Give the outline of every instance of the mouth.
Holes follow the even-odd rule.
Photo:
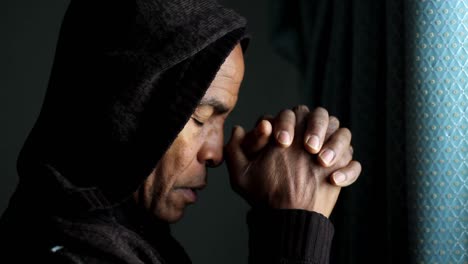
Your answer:
[[[185,187],[181,187],[174,189],[177,191],[181,193],[184,197],[188,203],[195,203],[197,200],[198,196],[198,192],[205,188],[205,185],[199,185],[201,186]]]

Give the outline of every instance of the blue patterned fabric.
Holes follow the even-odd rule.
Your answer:
[[[409,0],[406,7],[407,83],[407,97],[406,114],[408,171],[409,231],[412,259],[414,263],[468,263],[468,211],[467,207],[468,195],[468,71],[468,0],[449,1],[433,0]]]

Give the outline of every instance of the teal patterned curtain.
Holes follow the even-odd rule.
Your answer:
[[[410,234],[413,259],[418,263],[468,263],[468,210],[467,206],[468,196],[468,119],[468,0],[450,1],[430,1],[412,0],[407,2],[407,40],[406,45],[408,49],[407,64],[407,106],[406,115],[407,129],[408,189],[410,225],[413,227]]]
[[[331,263],[468,263],[467,158],[468,79],[467,74],[468,58],[468,1],[444,0],[271,0],[272,42],[278,53],[297,67],[303,77],[302,90],[309,106],[324,106],[341,120],[343,125],[352,128],[355,157],[364,164],[360,180],[351,187],[343,189],[332,217],[336,229],[331,258]]]

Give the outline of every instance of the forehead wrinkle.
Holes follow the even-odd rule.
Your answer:
[[[234,92],[229,89],[229,87],[228,87],[223,83],[217,84],[219,83],[213,82],[210,86],[210,88],[216,88],[224,91],[230,95],[234,98],[237,99],[238,95]],[[234,83],[234,81],[230,82],[235,85],[239,84],[242,82],[236,83]]]
[[[218,72],[216,77],[224,78],[228,78],[236,81],[236,83],[241,81],[242,75],[238,65],[232,61],[231,60],[227,60],[220,68]]]
[[[209,86],[219,88],[223,88],[224,85],[227,85],[222,81],[224,80],[229,82],[229,84],[234,84],[236,85],[241,83],[242,81],[229,76],[217,76],[217,78],[213,80],[212,84]]]

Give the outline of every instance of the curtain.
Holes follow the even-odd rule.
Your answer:
[[[344,188],[331,218],[336,229],[331,258],[332,263],[451,263],[467,263],[467,229],[466,130],[462,123],[466,124],[467,84],[460,75],[466,74],[466,57],[460,57],[467,50],[466,31],[467,27],[466,12],[466,1],[405,0],[271,0],[271,41],[279,54],[298,68],[302,78],[301,88],[311,107],[323,106],[340,119],[343,125],[352,129],[355,158],[363,164],[363,171],[358,181],[350,187]],[[437,74],[434,60],[440,61],[442,54],[434,54],[433,46],[453,39],[457,33],[457,48],[447,52],[452,54],[443,71]],[[450,101],[452,105],[447,108],[438,101],[440,91],[444,92],[447,103],[455,86],[453,76],[451,86],[441,82],[454,64],[458,66],[458,99]],[[439,37],[450,31],[451,38],[427,41],[428,30],[424,28],[423,20],[426,26],[453,20],[450,16],[458,17],[449,31],[431,31]],[[453,127],[458,133],[449,134],[440,127],[442,120]],[[450,170],[453,176],[446,179],[442,174]],[[429,5],[436,15],[428,17]],[[444,137],[443,141],[431,141],[438,136]],[[427,47],[423,50],[420,41],[424,40]],[[445,231],[445,237],[438,233],[442,227]],[[464,7],[465,13],[460,12],[460,1]],[[440,214],[440,206],[445,206],[444,214]],[[437,126],[439,133],[433,132],[432,126]],[[458,258],[450,257],[459,251]],[[434,79],[439,86],[430,84]],[[439,197],[436,205],[433,197]],[[451,140],[456,134],[458,141]],[[438,172],[438,178],[431,175]],[[449,146],[451,153],[445,152]],[[431,145],[426,141],[430,137]],[[441,248],[445,253],[441,257]]]
[[[408,84],[406,88],[407,106],[406,116],[407,130],[408,161],[409,211],[410,226],[414,227],[410,235],[410,241],[413,259],[419,262],[430,263],[468,263],[468,210],[467,206],[468,196],[468,154],[467,150],[468,144],[468,72],[468,0],[450,1],[417,1],[413,0],[406,3],[407,16],[406,26],[408,55],[406,59]]]

